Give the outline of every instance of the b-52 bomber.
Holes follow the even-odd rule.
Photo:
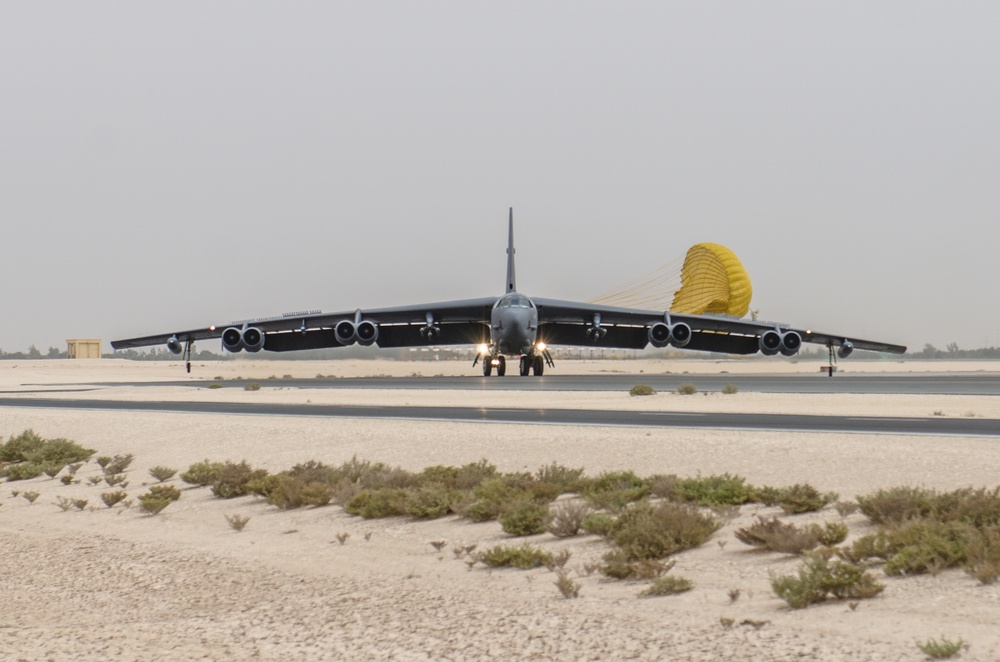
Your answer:
[[[542,375],[546,367],[554,367],[548,345],[641,349],[648,345],[733,354],[796,355],[804,342],[828,346],[832,364],[834,353],[844,359],[856,349],[902,354],[907,348],[903,346],[799,329],[785,325],[710,314],[694,315],[528,297],[516,290],[513,213],[510,209],[505,293],[499,296],[397,307],[329,313],[315,312],[287,314],[279,317],[113,341],[112,348],[121,349],[165,344],[172,353],[184,355],[189,373],[192,343],[220,337],[223,349],[229,352],[290,351],[358,345],[388,348],[452,345],[479,345],[473,368],[481,359],[483,375],[505,376],[507,359],[517,359],[520,376]]]

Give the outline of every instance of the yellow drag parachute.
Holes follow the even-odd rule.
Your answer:
[[[714,313],[742,317],[747,313],[752,295],[752,289],[749,276],[738,258],[730,249],[716,243],[698,243],[688,250],[681,271],[681,286],[675,293],[670,308],[671,312],[690,314]]]

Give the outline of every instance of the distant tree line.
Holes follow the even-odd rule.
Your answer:
[[[26,352],[5,352],[0,348],[0,360],[24,360],[47,359],[63,359],[68,358],[67,352],[54,347],[50,347],[45,355],[32,344]]]

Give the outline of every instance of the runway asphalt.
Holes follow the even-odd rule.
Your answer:
[[[1000,437],[1000,422],[990,419],[937,417],[933,418],[861,417],[755,414],[701,413],[589,410],[551,409],[524,409],[449,407],[296,405],[255,403],[150,402],[29,398],[0,398],[0,407],[195,413],[210,414],[347,418],[366,418],[501,423],[641,427],[646,428],[693,428],[943,436],[982,437]]]
[[[681,384],[693,384],[700,392],[719,392],[726,384],[734,384],[741,392],[795,393],[1000,395],[1000,375],[993,373],[841,373],[831,377],[819,374],[632,374],[608,373],[592,375],[546,375],[542,377],[521,377],[509,374],[504,377],[463,376],[459,377],[394,377],[275,379],[266,380],[267,386],[303,389],[388,389],[451,390],[626,391],[636,384],[647,384],[661,392],[675,391]],[[242,387],[249,380],[197,381],[181,381],[121,383],[99,383],[95,386],[208,386],[216,383],[223,387]],[[83,385],[63,384],[58,386],[84,388]]]

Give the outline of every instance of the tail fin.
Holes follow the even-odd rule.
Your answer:
[[[514,256],[515,253],[513,235],[513,211],[510,207],[509,216],[509,235],[507,253],[507,280],[506,293],[516,292]]]

